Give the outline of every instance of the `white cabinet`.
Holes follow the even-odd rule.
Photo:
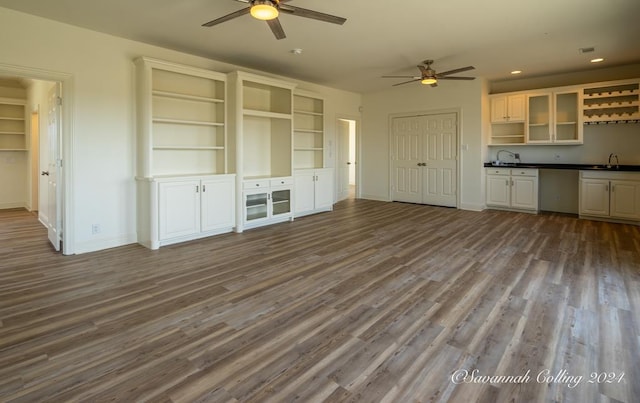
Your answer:
[[[503,95],[493,96],[491,99],[491,123],[517,122],[523,122],[525,119],[525,94],[515,94],[513,95]]]
[[[322,211],[329,211],[333,209],[334,176],[332,167],[320,169],[296,170],[294,175],[295,181],[295,216],[301,216]]]
[[[236,232],[242,232],[247,223],[250,227],[278,222],[283,216],[270,213],[275,201],[269,198],[272,194],[267,192],[266,208],[268,217],[263,217],[264,197],[248,193],[247,181],[265,181],[270,185],[270,179],[292,177],[293,169],[293,90],[296,84],[280,80],[239,71],[229,74],[230,94],[232,143],[235,147],[235,155],[238,190],[238,200],[237,211],[245,213],[237,215]],[[291,194],[293,182],[289,186]],[[278,200],[277,204],[287,204]]]
[[[580,206],[579,210],[580,216],[596,217],[636,221],[640,221],[640,173],[623,172],[580,171]]]
[[[293,216],[292,208],[293,204],[293,177],[283,177],[281,178],[276,178],[253,180],[248,180],[243,183],[243,223],[245,228],[251,228],[291,220]]]
[[[490,168],[486,170],[486,203],[488,207],[538,212],[538,169],[518,169],[496,168]]]
[[[491,96],[491,144],[497,145],[514,144],[525,144],[525,128],[524,126],[526,106],[526,101],[525,94],[516,94],[510,95],[503,94]]]
[[[145,239],[138,239],[146,246],[152,249],[156,249],[161,246],[232,231],[235,221],[235,174],[204,177],[192,177],[156,179],[149,182],[151,197],[156,202],[157,208],[152,208],[158,215],[153,214],[148,225],[151,229]]]
[[[582,144],[582,125],[580,109],[580,94],[578,90],[527,94],[526,140],[526,144]]]
[[[137,232],[138,242],[154,250],[163,245],[231,231],[235,223],[235,175],[229,173],[234,169],[228,158],[227,120],[226,115],[226,74],[144,57],[136,60],[138,161],[137,168]]]

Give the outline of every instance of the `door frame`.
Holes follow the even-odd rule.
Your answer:
[[[62,207],[62,254],[67,255],[75,254],[75,230],[73,213],[74,209],[73,174],[73,134],[74,78],[72,74],[54,71],[0,63],[0,75],[12,76],[27,79],[34,79],[61,83],[62,89],[61,94],[63,101],[61,115],[60,130],[62,173],[60,186],[62,186],[62,200],[56,200]],[[28,167],[30,176],[32,167]]]
[[[456,118],[456,146],[457,150],[456,157],[456,208],[459,208],[461,197],[461,188],[460,184],[461,178],[461,136],[462,108],[447,108],[445,109],[435,109],[423,111],[406,112],[389,114],[388,121],[388,179],[389,177],[387,199],[393,202],[392,193],[392,189],[394,185],[393,164],[393,150],[391,146],[393,141],[393,120],[396,118],[414,117],[423,116],[445,114],[455,114]]]
[[[360,184],[361,172],[361,165],[360,161],[361,155],[361,119],[359,116],[342,114],[336,114],[335,119],[335,124],[334,141],[336,145],[334,156],[334,164],[335,168],[334,177],[334,193],[336,200],[339,193],[340,180],[338,163],[340,142],[338,137],[339,135],[339,120],[346,120],[355,121],[355,198],[361,198],[361,188]],[[330,146],[329,150],[330,154],[333,151]]]

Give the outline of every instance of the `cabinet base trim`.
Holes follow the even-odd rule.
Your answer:
[[[233,232],[234,228],[232,227],[225,227],[225,228],[203,232],[197,234],[186,236],[162,240],[158,241],[158,246],[164,246],[183,242],[200,239],[217,235]],[[153,247],[150,249],[158,249]]]
[[[586,215],[582,215],[581,213],[578,218],[583,219],[597,221],[609,222],[613,223],[626,224],[640,226],[640,221],[637,221],[628,219],[624,219],[609,217],[592,216]]]

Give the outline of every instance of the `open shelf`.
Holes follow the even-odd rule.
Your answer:
[[[640,83],[635,82],[627,83],[615,84],[589,88],[585,88],[583,92],[583,123],[588,124],[611,123],[636,123],[640,117]]]
[[[324,100],[320,97],[313,94],[300,91],[294,95],[294,169],[305,169],[322,168],[324,164]]]

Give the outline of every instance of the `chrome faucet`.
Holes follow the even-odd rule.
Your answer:
[[[516,162],[520,162],[520,157],[519,153],[514,153],[507,150],[502,149],[498,151],[496,155],[496,159],[495,163],[496,165],[500,165],[501,164],[500,159],[500,154],[504,152],[505,153],[509,154],[514,160]]]
[[[611,168],[612,166],[612,159],[615,158],[616,165],[615,165],[617,170],[619,167],[619,162],[618,157],[616,154],[612,153],[609,156],[608,161],[607,168]]]

